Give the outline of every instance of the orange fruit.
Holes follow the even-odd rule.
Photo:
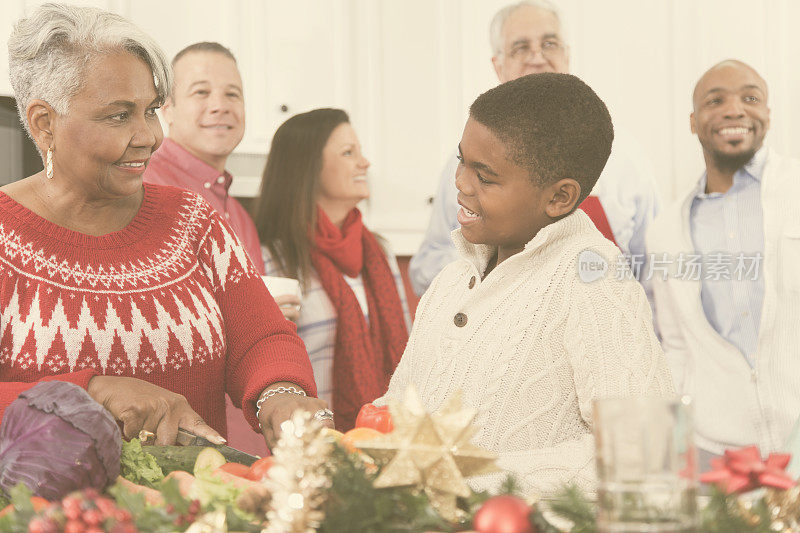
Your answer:
[[[357,451],[356,443],[371,440],[375,438],[383,436],[384,434],[377,430],[372,428],[362,427],[349,430],[345,433],[341,440],[341,445],[350,452],[353,453]]]

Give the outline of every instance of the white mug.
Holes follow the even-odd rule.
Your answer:
[[[261,276],[268,290],[273,297],[288,295],[295,295],[300,299],[302,296],[299,282],[297,279],[273,276]]]

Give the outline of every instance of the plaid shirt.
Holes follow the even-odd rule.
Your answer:
[[[337,317],[335,308],[325,292],[315,271],[312,271],[302,295],[302,303],[297,324],[297,332],[304,342],[311,362],[317,387],[318,397],[332,405],[333,390],[333,362],[336,337],[336,325]],[[411,331],[411,318],[401,275],[395,255],[384,247],[400,298],[407,329]],[[344,278],[354,293],[364,313],[365,320],[369,323],[367,300],[361,274],[354,278],[345,275]],[[266,247],[262,247],[262,255],[267,276],[280,276],[284,275]]]

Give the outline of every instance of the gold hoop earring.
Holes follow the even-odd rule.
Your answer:
[[[47,151],[46,158],[46,173],[47,179],[52,180],[54,176],[53,173],[53,150],[50,146]]]

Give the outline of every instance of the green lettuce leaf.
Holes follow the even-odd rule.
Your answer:
[[[144,450],[139,439],[135,438],[128,442],[123,441],[121,457],[121,475],[130,481],[153,488],[162,480],[164,479],[164,475],[155,458]]]

